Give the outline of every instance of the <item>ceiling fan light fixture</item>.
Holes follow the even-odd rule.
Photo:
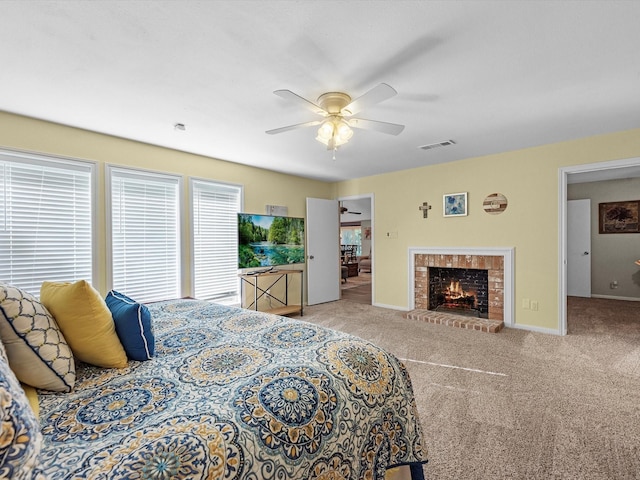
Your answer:
[[[337,126],[336,136],[340,139],[345,143],[350,140],[353,135],[353,130],[349,126],[344,120],[340,120]]]
[[[353,101],[350,96],[342,92],[327,92],[318,97],[317,103],[308,100],[289,90],[279,90],[273,91],[277,96],[300,103],[317,115],[324,116],[324,120],[311,121],[265,131],[269,134],[281,133],[299,128],[320,125],[317,131],[316,140],[325,145],[328,150],[332,150],[335,160],[335,152],[338,147],[347,143],[353,136],[353,128],[371,130],[392,135],[397,135],[403,131],[404,125],[358,118],[353,118],[352,115],[357,113],[368,107],[389,99],[397,94],[396,90],[387,84],[381,83]]]
[[[326,145],[328,145],[329,142],[334,135],[335,130],[335,126],[332,120],[328,120],[323,122],[317,131],[317,135],[316,140]]]
[[[333,149],[345,144],[350,140],[353,135],[353,131],[349,126],[345,120],[337,116],[333,116],[333,117],[323,122],[318,130],[316,140]]]

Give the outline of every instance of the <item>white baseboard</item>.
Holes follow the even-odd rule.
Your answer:
[[[410,310],[406,307],[400,307],[396,305],[390,305],[378,303],[373,303],[372,306],[389,309],[401,311],[408,311]]]
[[[537,333],[549,334],[554,335],[563,335],[559,330],[547,328],[528,325],[515,324],[507,325],[505,323],[505,328],[511,328],[525,330]]]
[[[640,301],[640,298],[634,297],[615,296],[609,295],[602,295],[592,294],[591,296],[592,298],[609,299],[615,300],[634,301]]]

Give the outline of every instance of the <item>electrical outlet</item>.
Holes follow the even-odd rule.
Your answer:
[[[539,306],[538,301],[531,301],[530,306],[532,311],[538,311]]]
[[[610,289],[614,289],[618,288],[618,282],[614,280],[615,281],[610,282]]]
[[[522,308],[525,309],[530,309],[530,299],[526,298],[522,300]]]

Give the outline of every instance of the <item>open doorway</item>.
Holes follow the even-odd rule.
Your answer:
[[[362,195],[339,198],[340,214],[341,280],[341,299],[349,301],[366,304],[373,304],[374,254],[374,235],[373,194]]]
[[[619,160],[561,168],[559,177],[560,203],[559,217],[560,221],[559,230],[560,242],[560,263],[559,268],[560,274],[559,333],[563,335],[567,334],[568,330],[567,309],[569,292],[568,288],[569,240],[569,219],[568,206],[570,198],[569,191],[569,185],[573,184],[620,180],[640,177],[640,158],[630,158],[632,159]],[[591,262],[598,262],[597,249],[591,248],[589,257]],[[608,295],[590,295],[611,298],[615,298]],[[593,208],[598,207],[596,202]]]

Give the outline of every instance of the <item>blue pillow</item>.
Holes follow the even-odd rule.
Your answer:
[[[107,295],[105,300],[113,318],[117,335],[129,359],[133,360],[142,361],[151,359],[154,354],[155,348],[155,341],[150,313],[147,307],[112,289]]]

